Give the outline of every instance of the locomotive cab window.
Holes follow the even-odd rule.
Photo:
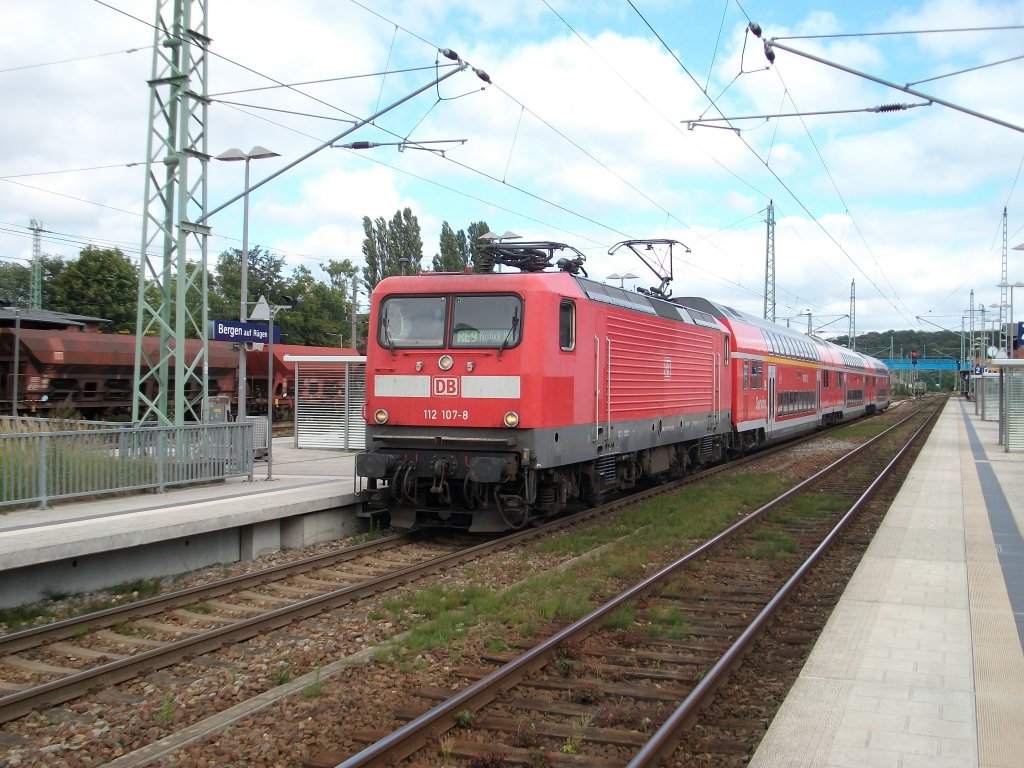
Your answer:
[[[575,347],[575,305],[572,301],[566,300],[561,301],[559,313],[559,341],[560,349],[564,351],[572,351]]]
[[[393,296],[382,300],[378,333],[378,341],[381,346],[388,348],[433,347],[443,347],[445,336],[445,321],[447,306],[447,296]]]
[[[520,341],[522,332],[523,304],[521,297],[507,294],[455,295],[452,305],[452,323],[451,346],[455,348],[495,348],[502,350],[516,346]]]

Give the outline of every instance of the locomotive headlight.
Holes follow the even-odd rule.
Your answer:
[[[381,408],[376,410],[373,415],[374,422],[379,425],[387,423],[389,417],[388,413],[385,409]]]
[[[439,368],[442,370],[447,371],[451,369],[453,365],[453,359],[451,355],[445,354],[440,357],[438,361]]]
[[[519,415],[513,411],[509,411],[504,415],[503,422],[506,427],[511,428],[518,426],[519,422]]]

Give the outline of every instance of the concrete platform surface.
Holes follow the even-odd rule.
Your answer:
[[[283,540],[298,547],[341,532],[349,524],[320,513],[348,508],[356,502],[355,452],[293,448],[293,438],[275,438],[270,480],[265,460],[256,462],[253,482],[237,477],[218,483],[88,501],[57,503],[47,509],[0,510],[0,605],[8,605],[26,590],[8,583],[13,579],[44,579],[51,590],[88,589],[100,587],[103,558],[111,569],[129,551],[137,562],[118,575],[128,579],[146,571],[144,559],[158,557],[168,559],[158,570],[165,575],[205,564],[249,558],[280,547]],[[331,530],[308,531],[310,524]],[[53,564],[49,571],[39,570],[44,564]]]
[[[750,765],[754,768],[802,767],[827,768],[1016,768],[1024,764],[1024,546],[1020,533],[1024,519],[1024,455],[1008,453],[998,443],[998,425],[976,417],[972,403],[953,398],[947,406]]]

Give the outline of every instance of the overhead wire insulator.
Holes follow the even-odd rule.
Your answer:
[[[871,110],[877,113],[890,112],[905,110],[909,109],[909,105],[905,103],[894,103],[892,104],[881,105]]]

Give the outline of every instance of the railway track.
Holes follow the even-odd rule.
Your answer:
[[[408,578],[459,562],[465,547],[418,541],[406,535],[385,538],[258,571],[0,637],[0,722],[7,722],[39,708],[66,702],[101,685],[114,685],[144,672],[164,668],[191,656],[208,652],[390,588]]]
[[[394,730],[365,729],[354,736],[370,745],[352,755],[327,751],[303,762],[307,766],[385,766],[410,760],[421,766],[435,764],[626,767],[655,766],[670,755],[681,737],[798,586],[916,441],[922,441],[939,408],[920,410],[746,516],[726,530],[622,592],[579,620],[554,630],[540,642],[512,653],[483,653],[477,664],[455,670],[462,682],[457,689],[430,688],[419,692],[419,703],[394,714],[404,725]],[[763,557],[756,554],[767,541],[784,554]]]
[[[393,536],[49,624],[0,637],[0,723],[6,723],[38,709],[70,701],[101,686],[111,686],[239,642],[386,591],[578,523],[608,509],[573,514],[550,524],[471,546],[409,534]]]
[[[295,674],[318,668],[355,647],[371,647],[394,632],[363,628],[357,632],[359,643],[347,645],[340,640],[347,630],[335,627],[336,606],[348,604],[346,614],[369,611],[370,624],[379,624],[371,610],[352,607],[357,599],[370,606],[381,592],[403,584],[414,590],[416,581],[426,575],[452,572],[458,565],[505,550],[514,553],[523,542],[547,537],[560,528],[571,528],[642,500],[674,492],[685,484],[707,478],[706,472],[676,484],[669,484],[559,521],[476,547],[459,547],[395,537],[249,574],[36,629],[0,637],[0,721],[11,722],[13,742],[47,730],[46,722],[68,718],[70,723],[94,711],[115,719],[117,708],[88,702],[105,701],[121,705],[140,701],[139,721],[158,720],[160,728],[129,727],[168,738],[196,717],[170,716],[174,709],[167,704],[183,687],[217,691],[218,673],[222,692],[201,694],[215,703],[213,711],[205,704],[201,717],[272,688],[277,682],[252,684],[240,659],[271,658],[271,648],[301,640],[302,652],[288,659]],[[101,762],[125,753],[123,742],[135,749],[152,739],[106,736]],[[306,651],[321,633],[340,639],[311,657]],[[144,700],[163,687],[168,691],[165,706],[154,712]],[[742,471],[743,461],[718,468],[719,472]],[[282,663],[268,662],[274,678]],[[764,460],[766,453],[748,457],[748,463]],[[178,665],[154,678],[153,671]],[[70,708],[47,709],[68,701]],[[508,560],[522,559],[520,555],[506,554]],[[778,450],[795,450],[791,444]],[[77,702],[89,690],[92,694]]]
[[[549,524],[474,546],[444,545],[412,535],[394,536],[127,604],[15,633],[0,636],[0,724],[41,708],[69,701],[101,685],[116,685],[145,672],[168,667],[197,654],[207,653],[281,627],[512,546],[590,518],[596,512],[588,511]]]

